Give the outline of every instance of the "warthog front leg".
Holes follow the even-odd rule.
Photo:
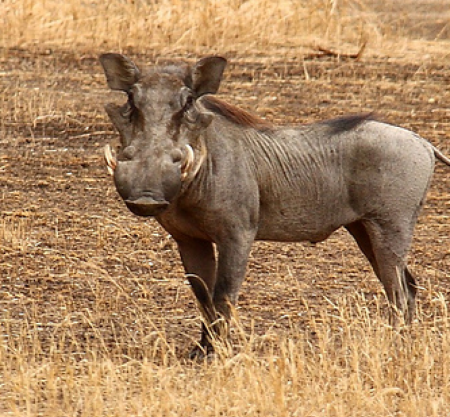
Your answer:
[[[198,303],[198,305],[204,319],[202,326],[202,336],[199,343],[191,352],[190,356],[192,358],[206,355],[214,351],[214,341],[217,337],[226,335],[226,326],[223,325],[223,320],[216,310],[210,293],[203,279],[197,275],[192,274],[188,274],[187,277]]]
[[[229,325],[232,315],[233,306],[237,305],[239,291],[245,278],[248,259],[254,238],[254,234],[250,232],[242,231],[239,237],[229,238],[224,242],[217,244],[218,258],[218,262],[216,283],[213,295],[213,303],[219,318],[218,327],[221,337],[228,337]]]
[[[236,304],[240,287],[245,277],[247,262],[253,239],[253,233],[247,238],[228,239],[223,243],[217,245],[218,257],[217,272],[213,247],[210,242],[192,239],[178,242],[181,257],[190,283],[205,321],[203,325],[202,337],[199,346],[203,353],[208,353],[214,350],[212,339],[217,338],[224,341],[228,336],[232,305]],[[198,348],[194,350],[193,355],[199,354]]]
[[[213,304],[212,298],[216,281],[216,260],[213,246],[211,242],[190,238],[177,241],[181,258],[190,283],[198,303],[204,319],[202,326],[202,336],[198,345],[194,350],[191,355],[196,356],[212,351],[212,347],[210,334],[211,332],[210,327],[217,319],[217,313]]]

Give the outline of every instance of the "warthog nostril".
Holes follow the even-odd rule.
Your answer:
[[[135,200],[125,200],[125,202],[130,211],[137,215],[142,216],[155,216],[162,213],[166,209],[168,208],[169,204],[167,201],[159,201],[147,196],[143,196]]]

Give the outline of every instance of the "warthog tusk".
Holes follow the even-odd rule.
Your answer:
[[[104,148],[104,158],[107,166],[108,172],[112,177],[114,175],[114,171],[117,165],[117,161],[115,155],[114,155],[110,145],[108,143]]]
[[[194,157],[194,152],[191,146],[187,144],[186,146],[185,144],[186,150],[186,155],[181,167],[181,180],[183,181],[187,179],[189,172],[191,169],[193,165],[195,156]]]

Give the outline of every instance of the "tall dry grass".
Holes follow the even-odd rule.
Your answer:
[[[7,47],[18,46],[22,47],[105,48],[123,49],[132,48],[142,51],[153,49],[193,51],[211,51],[265,49],[272,47],[304,46],[317,39],[327,39],[336,45],[342,42],[360,43],[362,38],[377,36],[377,30],[362,2],[357,0],[284,0],[280,1],[264,0],[118,0],[105,1],[87,0],[71,0],[62,2],[57,0],[9,0],[0,3],[0,43]]]
[[[26,310],[20,328],[8,329],[8,321],[4,319],[0,349],[1,376],[0,393],[2,415],[59,417],[64,416],[146,416],[157,417],[200,416],[204,417],[281,416],[373,417],[386,416],[447,416],[450,412],[450,357],[449,320],[445,300],[438,297],[433,301],[435,322],[424,324],[422,312],[412,329],[395,330],[384,324],[380,317],[369,316],[367,308],[359,296],[344,298],[334,309],[334,314],[311,315],[301,338],[298,329],[293,328],[284,335],[257,336],[240,334],[232,355],[220,355],[210,360],[192,362],[181,359],[174,354],[174,348],[160,335],[154,336],[141,346],[145,359],[128,358],[116,351],[103,350],[101,337],[79,355],[68,355],[63,346],[77,343],[75,335],[77,323],[90,321],[88,315],[78,314],[65,322],[54,324],[54,340],[45,348],[40,345],[38,335],[44,325],[34,315],[32,308]],[[116,345],[126,345],[129,340],[119,339]]]

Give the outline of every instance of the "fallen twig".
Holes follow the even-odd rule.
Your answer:
[[[306,54],[305,59],[312,59],[326,57],[336,57],[339,59],[355,59],[357,62],[361,58],[366,46],[366,42],[364,42],[357,53],[343,53],[319,46],[318,45],[315,49],[319,52],[315,53]]]

